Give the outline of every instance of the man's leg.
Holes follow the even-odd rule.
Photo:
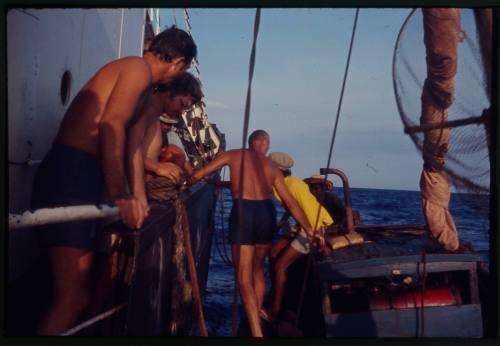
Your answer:
[[[255,293],[256,294],[258,310],[262,308],[265,292],[266,287],[265,280],[264,267],[264,263],[266,256],[268,256],[270,245],[256,245],[253,263],[253,278]]]
[[[274,288],[274,297],[271,314],[270,318],[273,319],[277,317],[280,311],[281,305],[283,298],[287,275],[287,271],[290,265],[298,259],[306,255],[294,249],[292,246],[288,246],[283,252],[276,263],[275,267]]]
[[[270,260],[273,265],[276,261],[278,257],[282,252],[290,243],[293,239],[287,238],[289,237],[284,237],[272,245],[269,254]]]
[[[89,250],[65,247],[54,247],[49,249],[53,279],[53,299],[51,305],[40,323],[38,330],[38,335],[57,335],[71,328],[90,301],[90,293],[91,269],[93,258],[93,253]]]
[[[255,250],[255,246],[251,245],[241,245],[233,244],[232,247],[233,259],[233,263],[235,263],[236,279],[242,300],[249,324],[252,336],[257,337],[263,337],[258,310],[257,299],[254,287],[253,278],[253,259]]]
[[[95,278],[95,285],[92,291],[92,300],[85,311],[83,318],[88,319],[92,318],[105,310],[113,299],[113,295],[112,295],[118,274],[119,274],[118,269],[119,251],[114,251],[110,254],[96,254],[94,257],[94,267],[96,271]],[[86,327],[87,334],[84,335],[94,335],[98,332],[97,325]]]

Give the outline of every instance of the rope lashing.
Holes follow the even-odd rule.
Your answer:
[[[149,201],[162,204],[169,202],[173,204],[176,214],[176,221],[174,226],[175,244],[175,252],[173,258],[174,269],[176,268],[171,297],[171,323],[169,327],[170,331],[175,334],[179,326],[179,319],[182,315],[183,302],[187,301],[191,292],[194,301],[200,330],[200,335],[204,336],[208,336],[201,299],[201,295],[199,287],[195,261],[192,252],[190,232],[186,209],[180,196],[181,192],[178,184],[164,177],[150,175],[146,181],[146,190]],[[189,274],[191,281],[191,288],[185,280],[185,271],[184,258],[187,257]]]

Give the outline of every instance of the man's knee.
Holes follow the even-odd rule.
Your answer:
[[[244,289],[253,287],[253,275],[254,277],[253,269],[250,265],[249,267],[241,267],[238,269],[237,278],[238,283],[239,287]]]
[[[252,275],[249,275],[249,273],[244,272],[240,270],[238,273],[237,278],[238,284],[240,288],[247,288],[252,287],[253,283]]]
[[[278,256],[280,248],[279,246],[272,246],[270,250],[269,257],[270,261],[274,263],[276,260]]]

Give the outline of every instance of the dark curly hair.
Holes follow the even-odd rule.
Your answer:
[[[202,91],[200,82],[189,72],[184,72],[184,73],[172,80],[172,82],[166,86],[162,84],[157,85],[156,92],[164,92],[168,90],[172,96],[179,95],[189,95],[192,97],[195,104],[201,101],[202,97],[204,96]]]
[[[191,36],[186,31],[179,29],[173,25],[160,33],[153,38],[149,46],[147,51],[150,52],[159,54],[162,59],[168,62],[177,57],[184,57],[186,63],[190,64],[193,58],[195,58],[197,54],[197,48]]]

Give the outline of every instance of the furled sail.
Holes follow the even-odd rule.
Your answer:
[[[491,8],[489,14],[490,21],[488,25],[488,8],[479,13],[469,9],[441,8],[426,8],[413,11],[406,21],[399,35],[394,55],[393,70],[397,105],[407,133],[422,152],[424,163],[420,183],[425,220],[433,236],[448,250],[458,249],[457,231],[448,207],[450,200],[450,182],[460,192],[488,194],[490,185],[489,134],[491,67]]]
[[[442,123],[448,120],[448,107],[452,104],[454,96],[455,77],[457,68],[457,48],[460,30],[460,10],[451,8],[427,8],[423,10],[424,30],[424,40],[426,47],[427,75],[422,93],[422,110],[420,124]],[[432,235],[448,250],[456,250],[459,245],[457,231],[452,217],[448,209],[450,198],[450,192],[448,174],[443,168],[448,150],[450,131],[449,127],[424,131],[423,156],[424,163],[420,181],[420,187],[422,194],[422,205],[426,222]]]

